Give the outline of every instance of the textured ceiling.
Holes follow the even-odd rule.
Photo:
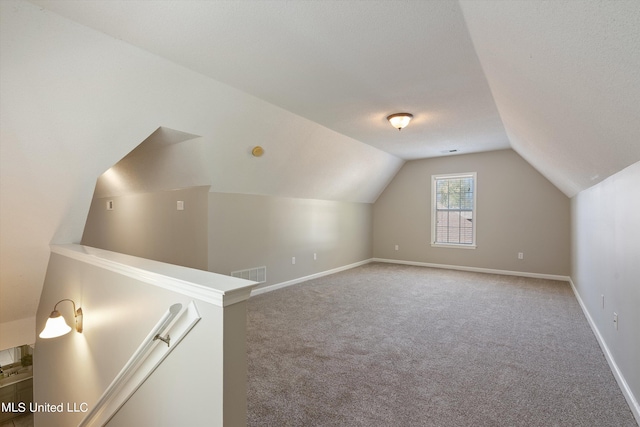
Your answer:
[[[640,101],[640,1],[546,1],[268,1],[91,1],[83,2],[55,0],[34,2],[69,18],[237,88],[357,140],[407,160],[447,154],[449,150],[473,152],[512,147],[570,197],[640,159],[640,122],[637,118]],[[384,118],[389,114],[402,111],[412,112],[416,119],[402,132],[394,132]]]
[[[476,49],[513,148],[565,193],[572,196],[628,166],[640,160],[640,34],[640,1],[595,1],[532,1],[524,2],[502,1],[462,1],[461,5]]]
[[[345,135],[383,150],[404,159],[414,159],[440,155],[453,149],[469,152],[508,148],[509,143],[470,38],[458,3],[449,1],[370,1],[213,1],[195,2],[173,1],[35,1],[57,13],[249,93]],[[401,132],[395,131],[386,120],[386,115],[407,110],[416,116],[410,126]]]

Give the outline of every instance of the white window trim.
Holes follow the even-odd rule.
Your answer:
[[[445,174],[431,175],[431,246],[433,247],[459,249],[476,249],[477,247],[476,235],[477,225],[477,172],[469,172],[467,173]],[[473,183],[474,187],[473,192],[473,223],[472,234],[473,244],[442,243],[435,242],[436,232],[436,180],[446,178],[458,178],[469,177],[469,176],[473,177]]]

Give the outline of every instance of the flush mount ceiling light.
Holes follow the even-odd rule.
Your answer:
[[[391,124],[391,125],[399,130],[401,130],[407,126],[413,117],[413,115],[409,113],[396,113],[388,116],[387,119]]]
[[[66,322],[63,316],[57,310],[58,304],[64,301],[70,301],[73,305],[75,321],[75,328],[77,332],[82,333],[83,329],[83,315],[81,307],[76,310],[76,307],[74,301],[69,299],[64,299],[57,302],[52,312],[46,323],[44,330],[39,335],[40,338],[55,338],[66,334],[72,330],[72,329]]]

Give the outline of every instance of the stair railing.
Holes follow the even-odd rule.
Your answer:
[[[182,340],[201,318],[194,302],[192,300],[182,312],[182,304],[173,304],[161,318],[95,404],[78,425],[78,427],[103,426],[107,423]]]

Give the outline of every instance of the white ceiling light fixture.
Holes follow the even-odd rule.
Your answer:
[[[388,116],[387,119],[391,124],[394,127],[400,131],[407,126],[413,117],[413,115],[409,113],[396,113]]]

